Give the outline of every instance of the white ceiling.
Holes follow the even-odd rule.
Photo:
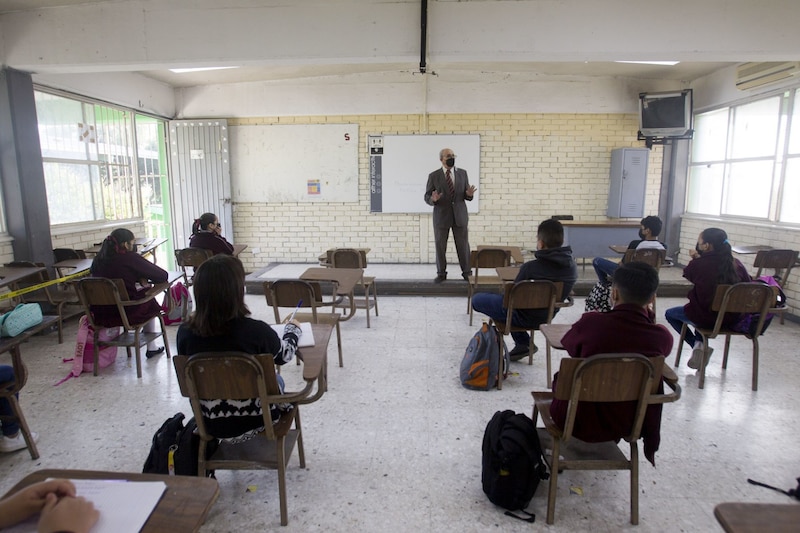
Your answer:
[[[683,62],[674,66],[627,64],[601,61],[593,62],[470,62],[460,63],[429,63],[427,67],[428,73],[450,72],[490,74],[494,72],[504,76],[518,74],[528,76],[595,76],[646,79],[664,79],[690,81],[736,63],[728,62]],[[368,63],[324,63],[290,66],[260,65],[251,59],[246,66],[233,69],[205,71],[179,74],[166,70],[136,70],[132,71],[175,87],[185,87],[246,82],[322,78],[365,73],[403,72],[419,72],[419,63],[382,63],[373,59]],[[13,12],[91,4],[121,4],[130,0],[0,0],[0,15]]]

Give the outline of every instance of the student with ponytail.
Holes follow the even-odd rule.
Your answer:
[[[234,250],[233,245],[221,236],[221,226],[216,215],[212,213],[204,213],[201,217],[195,220],[192,227],[192,235],[189,241],[190,247],[211,250],[215,255],[220,254],[232,255]]]
[[[742,263],[733,257],[730,244],[725,231],[718,228],[707,228],[700,233],[694,250],[690,250],[691,262],[684,268],[683,276],[694,284],[688,294],[689,301],[685,306],[666,309],[665,317],[675,330],[680,332],[684,323],[704,328],[713,328],[718,314],[711,309],[718,284],[732,284],[750,281],[750,277]],[[698,369],[703,358],[702,341],[697,333],[689,327],[684,340],[693,348],[692,356],[686,365],[693,369]],[[736,314],[727,314],[724,321],[725,327],[731,327],[740,317]],[[714,349],[710,349],[705,359],[706,363]]]
[[[144,298],[151,284],[166,282],[168,278],[167,272],[137,253],[134,235],[129,229],[117,228],[104,241],[89,270],[92,276],[123,280],[129,299],[134,300]],[[154,299],[143,304],[127,307],[126,311],[129,321],[139,323],[151,319],[143,329],[147,332],[159,332],[158,315],[161,309],[159,305]],[[92,306],[91,311],[99,324],[105,327],[113,327],[123,325],[116,306]],[[163,352],[164,348],[153,341],[147,344],[146,356],[150,358]]]

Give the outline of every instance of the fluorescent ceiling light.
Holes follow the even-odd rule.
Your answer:
[[[190,68],[186,68],[168,69],[174,73],[185,73],[205,71],[216,70],[230,69],[239,68],[238,66],[229,66],[225,67],[208,67]]]
[[[643,64],[673,66],[679,63],[679,61],[614,61],[618,63]]]

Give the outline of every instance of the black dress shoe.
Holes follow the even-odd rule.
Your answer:
[[[165,351],[165,347],[163,346],[159,348],[154,350],[147,350],[145,355],[147,359],[149,359],[161,354]]]
[[[528,356],[529,354],[529,345],[515,345],[513,349],[509,353],[509,357],[511,361],[518,361]],[[534,355],[538,351],[538,347],[534,343],[533,350]]]
[[[436,275],[438,276],[434,279],[434,283],[441,283],[446,280],[446,275]]]

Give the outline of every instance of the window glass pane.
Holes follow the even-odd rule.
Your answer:
[[[780,110],[781,96],[771,97],[734,108],[732,158],[742,158],[775,156],[778,129],[780,118]]]
[[[788,152],[791,154],[800,154],[800,88],[794,94],[794,102],[793,115],[791,119],[791,129],[790,138],[788,146]]]
[[[713,215],[720,215],[720,201],[722,194],[723,172],[724,164],[717,164],[715,165],[700,165],[691,167],[689,177],[687,195],[688,200],[687,211],[693,213]]]
[[[726,108],[695,116],[694,122],[695,130],[694,139],[692,143],[692,162],[709,161],[720,161],[725,159],[729,110]]]
[[[39,134],[42,153],[43,158],[51,158],[85,160],[97,160],[97,146],[92,107],[86,108],[81,102],[36,91],[35,96]]]
[[[54,163],[43,162],[46,185],[49,215],[51,224],[62,224],[101,219],[103,214],[100,190],[100,179],[97,165]]]
[[[730,164],[729,169],[728,183],[724,205],[723,213],[731,215],[764,218],[768,218],[772,184],[773,160],[734,163]]]
[[[787,160],[785,167],[785,177],[781,210],[780,221],[785,222],[800,223],[800,158],[791,158]]]

